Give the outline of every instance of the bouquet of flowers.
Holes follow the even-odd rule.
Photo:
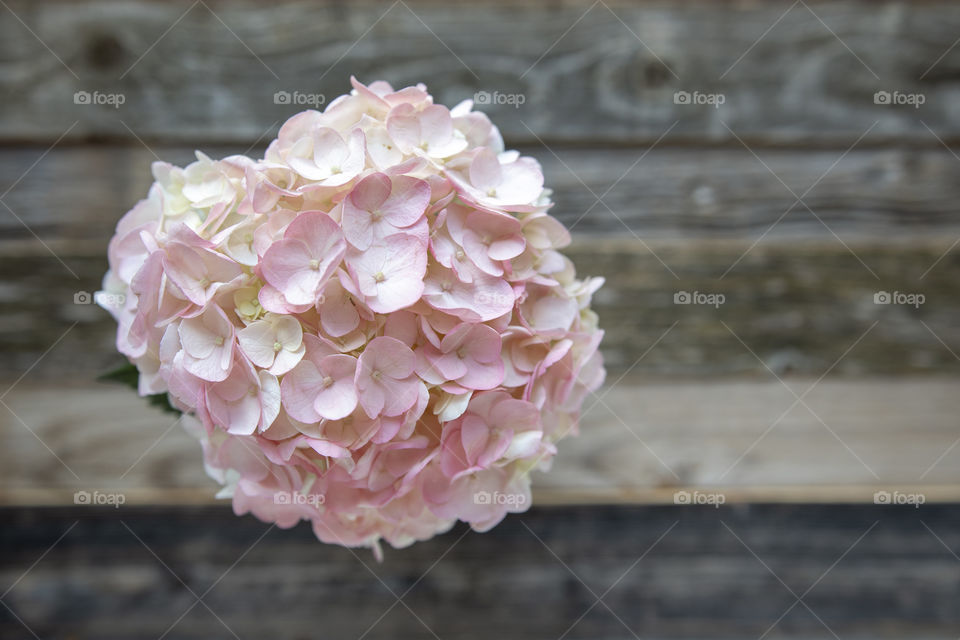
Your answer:
[[[365,86],[353,79],[353,91],[332,101],[324,111],[304,111],[286,121],[260,161],[235,155],[216,161],[197,151],[197,160],[183,168],[157,161],[149,194],[121,219],[109,246],[109,269],[103,281],[104,299],[125,301],[122,306],[105,305],[118,322],[117,347],[137,368],[139,394],[170,401],[202,444],[207,472],[224,486],[220,496],[232,497],[234,509],[287,528],[306,519],[324,542],[378,548],[381,539],[398,548],[435,535],[462,519],[480,532],[530,505],[530,471],[549,467],[558,440],[576,431],[582,401],[604,381],[597,318],[588,305],[602,279],[577,279],[573,264],[557,250],[570,242],[568,230],[547,212],[552,204],[538,162],[505,149],[498,129],[467,100],[451,109],[435,103],[423,84],[396,91],[384,81]]]

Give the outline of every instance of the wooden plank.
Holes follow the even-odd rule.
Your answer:
[[[785,501],[872,502],[876,490],[923,495],[926,502],[960,501],[959,397],[956,378],[839,380],[828,377],[803,396],[814,380],[789,378],[790,390],[777,381],[656,383],[630,377],[587,399],[581,435],[563,442],[552,473],[535,475],[535,500],[546,504],[674,502],[677,491],[723,496],[725,502]],[[74,490],[122,492],[128,504],[189,504],[214,502],[215,484],[204,475],[199,446],[171,416],[148,409],[132,391],[110,387],[43,387],[22,383],[3,400],[9,408],[0,412],[0,432],[6,445],[0,453],[0,504],[72,504]],[[796,405],[790,389],[807,403]]]
[[[948,150],[856,149],[845,155],[840,151],[764,150],[759,159],[746,149],[675,149],[657,146],[653,150],[527,146],[520,150],[539,159],[557,204],[551,212],[578,234],[615,235],[634,233],[646,239],[755,238],[769,231],[767,238],[822,238],[835,243],[831,230],[847,241],[869,237],[886,238],[927,234],[960,236],[960,163]],[[146,194],[151,182],[150,165],[158,157],[182,165],[194,160],[193,147],[152,145],[153,152],[138,144],[58,147],[44,155],[44,147],[0,147],[0,193],[10,190],[2,200],[17,216],[0,206],[0,248],[4,255],[49,255],[30,229],[55,251],[67,255],[101,255],[119,217]],[[258,158],[264,149],[244,146],[199,146],[215,158],[242,152]],[[795,200],[800,194],[810,210]]]
[[[774,369],[818,376],[876,319],[883,322],[838,368],[848,373],[956,372],[957,362],[921,322],[949,345],[957,345],[958,252],[950,249],[959,234],[957,162],[947,151],[852,151],[831,170],[840,153],[767,151],[763,161],[799,195],[828,172],[806,199],[816,215],[799,206],[783,215],[795,201],[789,191],[746,150],[656,150],[603,197],[610,209],[593,203],[639,156],[639,151],[562,148],[554,155],[539,148],[549,183],[556,188],[556,215],[574,229],[576,242],[569,252],[583,274],[606,276],[608,282],[595,301],[607,333],[605,347],[612,372],[631,366],[675,321],[680,323],[642,362],[639,371],[678,376],[766,371],[720,323],[722,319]],[[105,267],[105,245],[120,214],[147,191],[152,153],[141,147],[59,147],[44,157],[42,148],[0,150],[6,203],[14,213],[0,210],[0,268],[5,276],[0,295],[0,376],[17,377],[76,323],[63,342],[31,371],[33,379],[58,377],[69,371],[89,378],[113,363],[113,321],[96,307],[72,304],[75,292],[96,290]],[[922,292],[928,301],[919,309],[869,304],[876,290]],[[672,305],[676,291],[716,292],[727,296],[722,308]],[[191,152],[175,145],[157,150],[162,157],[184,163]],[[238,147],[214,147],[216,155],[245,151]],[[16,177],[40,159],[21,181]]]
[[[5,19],[0,27],[5,69],[1,75],[0,138],[53,141],[69,129],[67,139],[140,137],[148,141],[253,141],[293,112],[292,105],[274,103],[275,91],[319,94],[328,100],[345,91],[350,73],[367,80],[384,77],[399,86],[426,80],[440,101],[451,105],[480,91],[523,97],[523,105],[493,104],[489,110],[513,144],[536,140],[533,133],[550,141],[652,142],[676,122],[670,141],[736,141],[725,125],[753,144],[787,143],[845,148],[876,122],[869,139],[935,146],[940,144],[923,123],[946,140],[957,140],[958,124],[951,116],[960,51],[953,47],[960,19],[951,2],[861,4],[853,1],[792,4],[787,0],[747,3],[599,3],[532,0],[521,3],[441,3],[413,0],[405,3],[325,2],[156,3],[127,0],[73,2],[13,0],[8,5],[21,20]],[[122,106],[74,104],[76,91],[124,95]],[[874,104],[876,91],[924,96],[922,106]],[[724,96],[723,105],[674,103],[677,91]]]
[[[289,531],[271,530],[251,517],[237,518],[226,508],[136,509],[2,509],[0,580],[11,588],[0,611],[0,634],[10,639],[32,638],[15,615],[39,637],[67,637],[88,640],[164,637],[187,639],[231,637],[315,637],[346,638],[527,638],[621,638],[756,638],[768,630],[777,637],[803,639],[917,638],[927,640],[955,638],[960,621],[960,565],[951,554],[960,544],[960,511],[953,505],[927,505],[919,510],[899,507],[764,505],[722,508],[682,507],[537,509],[509,518],[488,533],[474,534],[459,525],[450,533],[401,551],[387,550],[384,562],[376,563],[368,551],[355,552],[318,543],[305,524]],[[185,584],[204,600],[197,603]]]
[[[610,371],[617,374],[637,363],[635,372],[675,378],[727,375],[768,375],[766,366],[780,373],[820,376],[857,342],[832,372],[847,375],[957,374],[960,364],[952,353],[960,353],[960,282],[955,276],[960,265],[960,251],[950,248],[957,236],[944,234],[937,238],[853,242],[764,239],[751,250],[748,240],[651,240],[581,237],[567,251],[581,274],[605,276],[608,283],[595,295],[595,306],[606,334],[603,347]],[[107,313],[94,305],[73,303],[77,291],[95,291],[106,268],[105,258],[63,256],[77,280],[52,256],[5,256],[0,263],[4,278],[0,295],[0,378],[16,378],[29,368],[29,381],[61,380],[68,375],[88,380],[120,363],[114,347],[116,325]],[[875,305],[873,295],[878,291],[923,293],[926,302],[917,308],[900,304]],[[673,297],[680,291],[722,294],[726,299],[718,308],[705,304],[675,305]]]

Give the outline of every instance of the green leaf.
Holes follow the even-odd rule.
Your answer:
[[[138,390],[139,373],[135,365],[127,363],[117,368],[97,377],[97,381],[119,383],[127,386],[135,390]],[[167,393],[160,393],[144,396],[150,406],[157,408],[167,413],[178,415],[182,415],[182,412],[171,404]]]
[[[180,416],[183,412],[176,408],[170,403],[168,394],[164,393],[145,396],[149,404],[150,405],[160,409],[166,413],[168,413]]]
[[[115,382],[124,384],[134,389],[138,388],[139,373],[135,365],[127,363],[123,365],[99,376],[96,380],[104,382]]]

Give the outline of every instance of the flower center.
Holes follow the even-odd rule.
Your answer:
[[[379,370],[373,370],[371,373],[371,377],[375,380],[379,381],[382,379],[383,375]]]
[[[320,266],[319,260],[315,259],[310,259],[309,264],[310,269],[315,270],[319,270],[319,266]]]
[[[377,209],[375,210],[370,212],[371,219],[374,221],[379,221],[383,216],[381,210]]]
[[[279,352],[282,348],[283,346],[279,341],[275,341],[273,345],[273,349],[275,352]]]
[[[456,252],[455,256],[458,261],[463,261],[465,257],[464,251],[462,249],[458,249]]]
[[[380,283],[384,282],[386,278],[382,271],[373,275],[375,282]]]
[[[324,388],[328,388],[332,385],[334,381],[332,377],[329,376],[325,376],[322,381],[322,384]]]
[[[215,337],[214,342],[216,346],[221,346],[224,344],[225,340],[223,336],[217,336]]]
[[[462,347],[456,351],[456,354],[459,359],[464,359],[466,356],[465,349]]]
[[[487,191],[486,195],[491,198],[496,197],[497,192],[495,188],[492,188]]]
[[[330,169],[332,174],[337,175],[335,174],[339,174],[343,171],[342,170],[339,166],[334,166]]]
[[[203,277],[199,282],[199,284],[202,288],[206,288],[211,284],[210,280],[206,277]]]

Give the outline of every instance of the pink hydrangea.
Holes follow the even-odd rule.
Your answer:
[[[602,335],[589,301],[602,279],[577,279],[572,264],[557,251],[570,242],[568,230],[547,212],[552,207],[537,160],[504,149],[498,129],[468,101],[451,109],[435,104],[423,84],[396,91],[384,81],[365,86],[353,79],[353,90],[319,111],[307,111],[289,118],[260,161],[238,156],[217,160],[198,153],[197,161],[183,168],[157,162],[150,194],[123,217],[110,244],[104,290],[127,296],[125,305],[108,307],[118,321],[117,348],[139,368],[141,394],[167,393],[203,446],[207,469],[240,514],[249,513],[285,528],[307,519],[321,541],[379,549],[382,540],[398,548],[444,531],[461,519],[480,532],[530,505],[530,471],[548,468],[558,440],[577,431],[582,402],[605,378],[598,347]]]

